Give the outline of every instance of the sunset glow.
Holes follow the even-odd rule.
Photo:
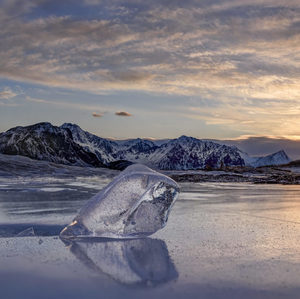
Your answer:
[[[282,136],[286,138],[299,140],[300,132],[300,5],[299,1],[289,0],[283,2],[278,0],[212,1],[142,1],[138,0],[124,1],[120,0],[106,1],[89,0],[81,1],[28,1],[6,0],[1,2],[0,21],[1,30],[0,59],[0,132],[14,126],[30,124],[40,121],[49,121],[56,125],[65,122],[75,122],[85,129],[104,137],[126,138],[137,137],[172,138],[183,134],[203,138],[229,139],[246,135],[257,136]],[[124,111],[132,117],[117,117],[119,111]]]

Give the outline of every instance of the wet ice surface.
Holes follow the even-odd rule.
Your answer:
[[[189,183],[181,184],[181,194],[173,208],[166,227],[149,238],[138,240],[98,242],[91,240],[84,242],[63,243],[57,236],[62,227],[71,221],[87,200],[101,189],[109,182],[110,178],[91,176],[93,177],[22,179],[0,179],[0,236],[0,277],[1,297],[8,298],[162,298],[299,298],[300,286],[300,187],[296,186],[217,183]]]
[[[102,189],[111,181],[111,177],[101,176],[85,176],[80,177],[57,178],[49,177],[42,177],[38,178],[34,177],[0,178],[0,223],[6,222],[10,222],[14,223],[19,222],[27,222],[42,223],[65,224],[72,220],[74,216],[86,201]]]

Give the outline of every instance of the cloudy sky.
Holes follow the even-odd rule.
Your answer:
[[[76,123],[85,129],[100,136],[117,138],[142,137],[164,138],[177,137],[183,134],[201,138],[231,139],[246,136],[267,136],[300,139],[300,0],[294,0],[138,0],[84,0],[80,1],[66,0],[0,0],[0,132],[17,125],[26,125],[47,120],[58,126],[65,122]]]

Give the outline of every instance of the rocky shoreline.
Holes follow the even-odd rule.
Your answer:
[[[227,167],[222,169],[212,170],[194,170],[172,171],[159,171],[169,176],[177,182],[247,182],[257,184],[283,184],[296,185],[300,184],[300,168],[298,164],[292,165],[257,167]],[[118,174],[120,170],[116,170],[105,168],[101,168],[73,166],[58,164],[52,162],[33,160],[26,157],[0,154],[0,177],[45,177],[65,177],[88,176],[104,176],[112,178]]]
[[[287,169],[271,167],[252,168],[248,168],[240,168],[230,169],[219,171],[206,171],[180,173],[174,173],[170,174],[171,178],[178,182],[247,182],[257,184],[277,184],[296,185],[300,184],[300,173],[295,172],[291,169]]]

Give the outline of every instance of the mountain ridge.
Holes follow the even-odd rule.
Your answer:
[[[0,134],[0,152],[4,154],[19,155],[25,156],[39,160],[43,160],[70,165],[74,165],[104,167],[112,167],[112,165],[118,165],[118,161],[122,161],[121,165],[126,165],[126,161],[133,163],[141,163],[157,169],[166,170],[213,169],[220,169],[230,166],[252,166],[256,167],[260,166],[285,164],[291,161],[283,150],[264,157],[251,157],[237,148],[236,146],[231,146],[220,143],[196,138],[183,135],[178,138],[168,140],[160,144],[147,139],[143,139],[139,138],[122,141],[111,140],[100,137],[83,130],[77,124],[65,123],[60,126],[53,126],[51,123],[43,122],[24,127],[18,126]]]

